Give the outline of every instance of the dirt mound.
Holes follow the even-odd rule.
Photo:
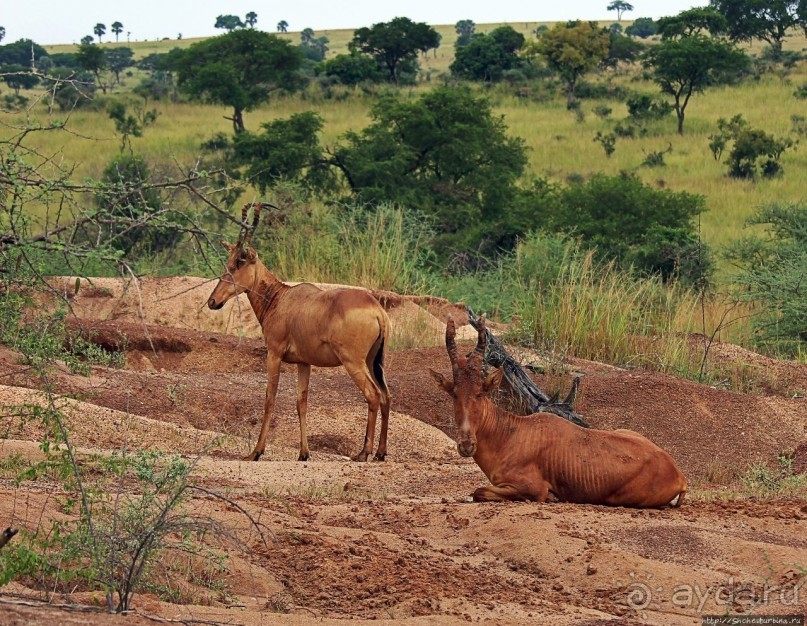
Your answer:
[[[386,369],[392,400],[388,461],[384,463],[353,463],[346,459],[360,448],[368,414],[363,397],[342,368],[313,368],[309,398],[310,462],[296,463],[299,443],[294,366],[282,368],[276,409],[278,425],[263,460],[253,464],[239,459],[252,448],[263,412],[266,351],[247,301],[213,313],[204,304],[213,283],[195,278],[147,279],[136,284],[114,279],[83,281],[71,300],[75,314],[69,321],[75,332],[126,357],[123,369],[93,367],[90,376],[79,376],[58,365],[49,376],[79,452],[127,448],[175,452],[194,458],[194,483],[224,493],[268,529],[265,545],[245,517],[227,502],[196,493],[188,507],[227,525],[234,538],[209,544],[226,564],[211,581],[210,571],[185,566],[177,583],[136,596],[136,610],[166,619],[211,623],[339,623],[346,618],[433,625],[482,620],[504,624],[693,624],[702,615],[746,611],[788,614],[805,612],[805,598],[792,593],[806,578],[798,564],[807,563],[807,503],[797,499],[703,500],[725,493],[697,486],[720,481],[727,493],[750,464],[791,452],[795,471],[807,463],[807,405],[800,394],[755,395],[734,393],[656,373],[636,372],[576,359],[568,368],[583,379],[577,409],[597,428],[634,428],[671,452],[696,487],[683,508],[654,511],[562,504],[470,504],[467,495],[488,481],[472,460],[459,458],[453,442],[453,410],[449,397],[434,385],[427,368],[450,372],[442,336],[447,315],[465,321],[463,307],[442,301],[377,292],[394,323]],[[40,426],[22,419],[16,407],[46,403],[31,369],[6,347],[0,348],[0,427],[0,520],[31,532],[60,514],[57,482],[15,483],[12,469],[22,459],[39,459]],[[12,582],[0,592],[0,623],[78,623],[74,614],[4,603],[3,593],[30,595],[32,591]],[[788,373],[787,388],[798,389],[805,379],[805,365],[762,361],[758,354],[742,352],[742,362]],[[573,373],[534,375],[546,391],[567,390]],[[55,601],[93,604],[97,594],[78,592]],[[465,325],[461,349],[473,349],[474,331]],[[82,615],[83,622],[114,623],[120,619]],[[730,359],[730,347],[714,346],[718,357]],[[683,586],[692,591],[689,603],[674,592]],[[75,291],[75,279],[61,279],[61,289]],[[729,608],[721,599],[729,592],[736,600]],[[777,603],[764,600],[773,585]],[[527,361],[541,355],[518,351]],[[636,602],[636,589],[649,593]]]

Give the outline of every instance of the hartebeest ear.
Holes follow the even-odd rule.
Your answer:
[[[240,259],[246,262],[251,263],[255,261],[256,257],[256,251],[249,245],[244,245],[240,254]]]
[[[453,393],[453,382],[449,380],[440,373],[435,371],[430,368],[429,371],[433,379],[434,379],[438,386],[448,393]]]
[[[499,368],[490,374],[486,377],[483,383],[483,390],[487,393],[494,390],[498,389],[502,379],[504,371],[503,368]]]
[[[223,240],[221,240],[221,244],[231,252],[235,249],[235,245],[230,243]]]

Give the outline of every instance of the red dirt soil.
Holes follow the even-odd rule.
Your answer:
[[[346,459],[358,449],[364,430],[367,405],[343,369],[313,369],[308,411],[312,461],[296,463],[299,435],[295,407],[296,371],[284,365],[277,402],[278,427],[264,458],[256,463],[242,462],[259,429],[265,385],[264,348],[247,303],[228,304],[222,312],[209,312],[203,304],[212,286],[197,278],[144,280],[137,286],[110,279],[96,279],[72,297],[72,327],[106,348],[126,353],[126,366],[120,369],[95,367],[87,378],[59,369],[53,376],[58,393],[75,399],[64,403],[75,445],[105,450],[128,448],[158,449],[199,458],[193,477],[199,485],[224,491],[273,531],[265,545],[236,508],[207,497],[194,498],[193,507],[228,525],[239,541],[212,546],[228,557],[222,580],[227,592],[187,581],[184,604],[169,603],[148,592],[135,596],[136,611],[164,618],[250,624],[366,619],[434,623],[486,620],[501,623],[591,624],[616,623],[696,624],[702,615],[752,610],[756,614],[802,614],[807,604],[807,499],[779,497],[722,499],[740,488],[737,478],[755,464],[776,465],[778,455],[790,455],[795,472],[807,470],[807,366],[764,358],[732,346],[714,346],[716,356],[765,369],[767,381],[778,381],[764,396],[735,393],[652,372],[629,371],[585,361],[567,362],[568,374],[534,377],[544,390],[568,389],[573,375],[582,375],[581,394],[575,407],[594,427],[635,429],[670,452],[696,489],[683,508],[648,511],[564,504],[480,504],[466,502],[469,493],[487,480],[472,461],[459,458],[452,443],[452,412],[448,397],[433,384],[428,367],[449,373],[448,359],[439,341],[447,314],[465,323],[463,307],[443,301],[377,293],[400,336],[415,323],[415,334],[434,339],[434,347],[390,351],[385,368],[393,398],[388,461],[358,465]],[[32,529],[59,509],[51,496],[54,486],[43,483],[17,485],[10,476],[0,479],[0,525]],[[145,617],[74,613],[7,602],[30,601],[33,591],[13,582],[0,590],[0,624],[148,622]],[[39,384],[11,350],[0,347],[0,399],[5,407],[30,401]],[[37,458],[39,433],[35,424],[17,425],[8,411],[3,420],[0,461],[14,454]],[[92,604],[97,598],[76,594],[56,601]],[[56,283],[74,289],[74,278]]]

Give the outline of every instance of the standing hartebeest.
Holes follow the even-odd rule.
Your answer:
[[[306,420],[308,390],[311,366],[332,367],[343,365],[368,402],[368,419],[363,448],[352,460],[367,461],[372,452],[377,414],[381,408],[381,433],[375,459],[381,461],[386,457],[390,396],[383,372],[384,350],[389,322],[387,314],[376,299],[367,291],[347,288],[324,290],[308,282],[291,287],[278,280],[260,261],[250,242],[259,221],[260,209],[269,203],[253,203],[244,206],[242,212],[242,228],[235,245],[222,242],[230,251],[225,270],[208,300],[209,309],[218,310],[232,297],[245,292],[261,326],[267,349],[267,366],[268,378],[261,431],[254,450],[246,459],[257,460],[264,452],[270,425],[274,428],[273,408],[277,391],[281,362],[298,364],[297,412],[300,422],[301,435],[299,461],[309,459]],[[246,218],[250,207],[254,209],[252,226],[247,226]]]
[[[473,494],[474,501],[527,500],[545,502],[551,494],[561,501],[635,507],[681,506],[687,487],[686,480],[669,454],[638,433],[628,430],[605,431],[582,428],[554,414],[536,413],[529,416],[517,416],[497,407],[487,395],[499,386],[502,376],[501,368],[486,376],[482,371],[487,340],[484,321],[480,318],[477,348],[465,358],[457,356],[454,321],[449,318],[446,330],[446,346],[453,371],[453,381],[449,381],[440,373],[430,370],[438,385],[453,397],[458,452],[461,456],[473,458],[493,485],[477,488]]]

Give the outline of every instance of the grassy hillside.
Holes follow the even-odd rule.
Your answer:
[[[608,132],[628,112],[620,101],[582,100],[582,120],[566,110],[561,93],[548,98],[533,87],[518,88],[501,85],[487,91],[495,110],[503,116],[511,134],[524,138],[530,150],[529,173],[559,181],[603,172],[613,174],[623,170],[635,171],[644,181],[663,187],[705,194],[709,210],[701,219],[704,240],[716,246],[726,245],[742,233],[744,219],[760,204],[776,201],[797,201],[805,196],[803,177],[807,167],[807,154],[802,145],[786,152],[782,160],[785,175],[771,180],[743,181],[727,178],[725,164],[714,161],[708,146],[708,136],[716,130],[717,119],[741,113],[752,125],[781,137],[790,132],[792,115],[805,115],[805,102],[793,96],[796,87],[807,83],[807,65],[803,62],[788,75],[766,74],[758,81],[749,81],[737,86],[711,89],[702,95],[695,95],[689,105],[684,137],[676,135],[674,116],[652,127],[648,137],[617,140],[614,156],[607,159],[601,146],[592,140],[598,131]],[[199,144],[217,132],[231,133],[231,123],[223,118],[230,112],[222,107],[187,103],[151,102],[160,114],[158,121],[134,142],[135,149],[156,164],[191,163],[199,156]],[[325,119],[324,143],[333,142],[348,130],[357,130],[366,125],[372,98],[357,91],[312,89],[302,94],[277,98],[245,116],[247,128],[255,130],[263,122],[304,110],[315,110]],[[43,150],[53,152],[62,150],[67,161],[76,161],[78,176],[96,176],[119,148],[113,125],[101,107],[95,111],[77,111],[70,116],[69,127],[75,135],[44,134],[35,139]],[[422,57],[423,81],[404,92],[415,93],[447,79],[456,34],[452,25],[437,26],[443,38],[439,49]],[[659,93],[655,85],[641,78],[637,67],[614,76],[612,72],[588,75],[589,82],[609,82],[642,92]],[[131,45],[137,57],[191,45],[194,39],[103,44],[107,47]],[[28,113],[1,113],[6,126],[0,133],[6,134],[28,114],[35,121],[46,123],[47,109],[38,105]],[[330,39],[329,57],[346,50],[352,30],[317,31]],[[108,97],[128,96],[143,75],[133,69],[120,86],[113,87]],[[641,166],[648,152],[668,150],[664,166],[653,168]],[[785,49],[804,50],[807,42],[801,33],[788,39]],[[613,108],[610,120],[603,120],[591,113],[598,104]],[[511,24],[530,38],[538,22]],[[66,52],[74,46],[51,46],[49,52]],[[498,24],[478,25],[478,32],[490,31]],[[299,42],[299,33],[288,33],[280,36]],[[759,53],[762,46],[755,45],[750,52]],[[38,93],[24,94],[33,99]]]

